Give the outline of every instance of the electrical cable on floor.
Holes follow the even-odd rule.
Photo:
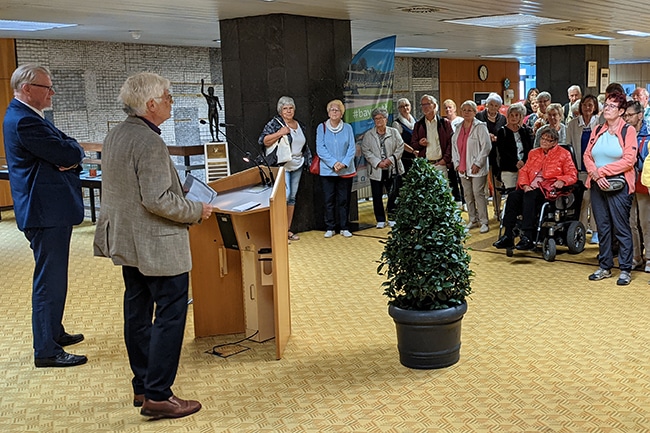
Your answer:
[[[211,350],[205,351],[205,353],[218,356],[222,358],[226,358],[236,354],[251,349],[245,346],[242,346],[239,344],[245,341],[250,340],[258,334],[260,330],[258,330],[250,336],[242,339],[238,341],[230,343],[225,343],[213,346]],[[226,350],[219,351],[215,350],[227,346],[231,346],[235,348],[235,350]]]

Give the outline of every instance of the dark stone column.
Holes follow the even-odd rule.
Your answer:
[[[597,96],[600,92],[600,68],[609,68],[609,45],[568,45],[562,46],[536,47],[536,65],[537,87],[541,91],[549,91],[552,96],[552,102],[564,104],[568,102],[567,90],[570,85],[575,84],[580,86],[584,95],[589,94]],[[597,82],[595,87],[587,87],[588,61],[594,61],[598,62]]]
[[[307,126],[307,138],[310,149],[315,153],[316,126],[327,118],[326,105],[333,98],[343,99],[343,84],[351,57],[351,34],[349,21],[280,14],[223,20],[220,24],[226,122],[238,125],[245,138],[233,127],[228,128],[228,138],[253,153],[258,149],[257,140],[264,126],[272,116],[277,114],[276,105],[279,98],[284,95],[292,97],[296,104],[296,118]],[[292,228],[296,231],[301,231],[323,228],[322,192],[319,179],[303,171]],[[231,157],[231,169],[235,172],[250,167],[241,160],[241,153],[231,145],[229,150]]]

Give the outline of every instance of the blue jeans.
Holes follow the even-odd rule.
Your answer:
[[[615,236],[619,245],[619,267],[621,271],[631,271],[633,258],[633,244],[631,230],[629,222],[633,196],[628,193],[628,186],[617,192],[605,192],[600,189],[595,182],[591,182],[591,202],[599,237],[599,254],[598,258],[600,267],[607,270],[613,268],[613,241]]]
[[[303,171],[302,167],[290,172],[285,170],[286,195],[288,206],[295,206],[296,201],[296,197],[298,190],[301,177]]]

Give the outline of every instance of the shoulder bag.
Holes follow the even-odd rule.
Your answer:
[[[287,135],[283,135],[274,143],[270,146],[265,149],[265,155],[270,165],[282,165],[290,161],[292,157],[291,152],[291,145],[289,139]],[[284,126],[277,118],[274,118],[283,128]]]

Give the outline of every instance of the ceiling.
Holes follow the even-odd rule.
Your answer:
[[[105,0],[3,0],[0,4],[0,19],[40,21],[60,23],[76,23],[76,27],[30,32],[0,31],[0,38],[84,40],[189,46],[219,46],[219,20],[248,16],[281,13],[350,20],[354,53],[373,40],[396,34],[398,47],[442,48],[449,51],[424,54],[431,57],[476,59],[482,56],[505,56],[525,62],[534,62],[535,46],[590,44],[610,44],[610,63],[650,61],[650,39],[616,34],[617,30],[647,30],[650,2],[613,0],[511,0],[489,1],[459,0],[446,2],[389,0]],[[442,20],[520,13],[567,21],[562,23],[519,28],[487,28],[448,23]],[[594,41],[572,36],[576,33],[589,33],[614,37],[611,41]],[[402,10],[416,6],[432,10],[428,12],[413,13]],[[137,41],[132,38],[129,30],[140,30],[141,36]]]

